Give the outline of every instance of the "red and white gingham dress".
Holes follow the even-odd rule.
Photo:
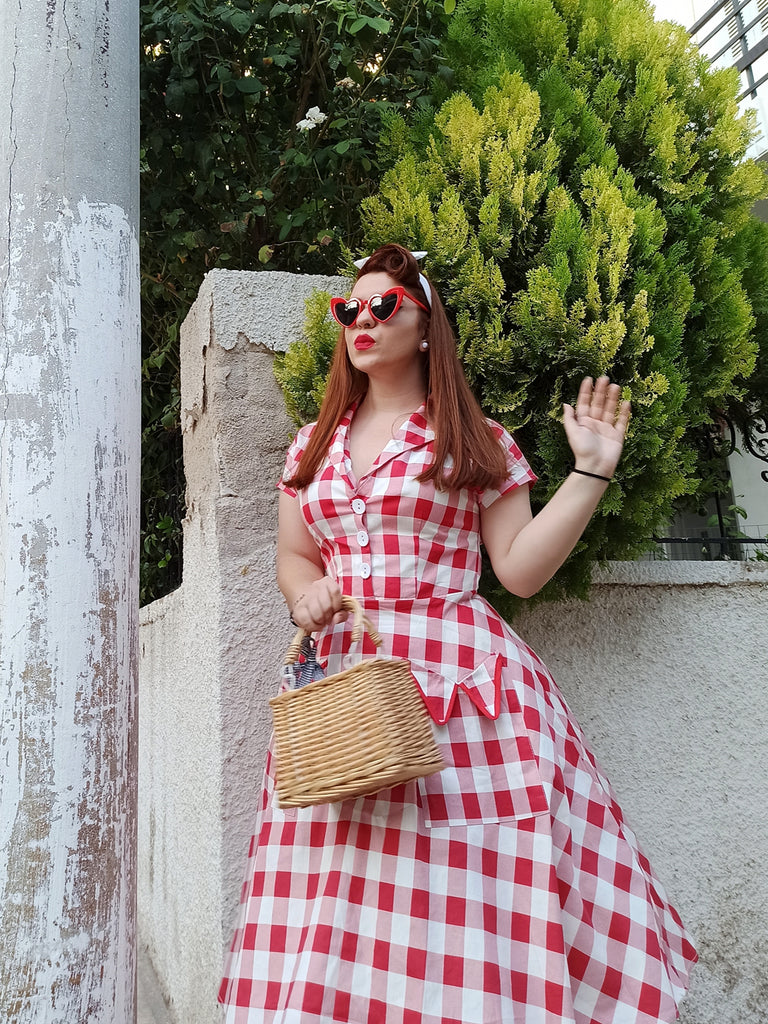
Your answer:
[[[383,637],[386,654],[408,659],[426,701],[447,766],[441,773],[365,798],[311,808],[279,810],[274,804],[271,756],[232,948],[220,993],[228,1024],[641,1024],[674,1021],[696,953],[627,823],[608,783],[545,666],[476,591],[480,566],[479,511],[508,490],[536,479],[511,437],[494,424],[508,453],[509,479],[499,491],[441,492],[415,479],[431,462],[434,436],[421,409],[407,421],[360,481],[352,476],[346,441],[352,410],[340,423],[323,466],[310,486],[298,495],[308,528],[319,544],[326,571],[362,603]],[[349,648],[349,623],[320,634],[318,651],[329,672],[340,671]],[[312,431],[302,428],[289,451],[286,473],[291,474]]]

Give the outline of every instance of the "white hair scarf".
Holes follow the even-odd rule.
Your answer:
[[[430,310],[432,305],[431,289],[429,283],[423,274],[419,271],[419,280],[425,294]],[[354,261],[354,264],[358,269],[362,269],[370,257],[367,256]],[[414,251],[410,253],[417,261],[422,259],[427,255],[427,251]]]

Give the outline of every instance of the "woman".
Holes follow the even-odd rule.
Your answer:
[[[410,660],[447,767],[440,773],[364,798],[299,810],[274,807],[271,757],[233,948],[220,995],[228,1024],[300,1024],[643,1024],[674,1020],[696,955],[551,677],[537,657],[477,593],[481,540],[500,581],[514,594],[531,596],[553,575],[574,547],[608,485],[621,453],[630,408],[607,378],[582,382],[575,408],[564,406],[564,424],[575,468],[543,510],[532,518],[528,491],[535,478],[511,436],[483,416],[464,379],[444,309],[409,251],[390,244],[363,261],[350,300],[333,299],[332,311],[342,328],[319,420],[300,431],[289,452],[279,500],[278,581],[295,623],[317,634],[318,654],[330,673],[341,670],[350,645],[342,592],[358,598],[384,638],[385,653]]]

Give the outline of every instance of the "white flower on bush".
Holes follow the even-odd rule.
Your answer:
[[[315,106],[307,110],[305,118],[296,123],[296,127],[302,131],[309,131],[315,128],[321,124],[327,119],[328,115],[320,111],[319,107]]]

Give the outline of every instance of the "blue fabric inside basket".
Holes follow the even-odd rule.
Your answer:
[[[311,636],[305,636],[301,643],[299,660],[283,668],[283,678],[291,689],[297,689],[311,682],[324,677],[325,673],[322,667],[316,662],[316,645]]]

